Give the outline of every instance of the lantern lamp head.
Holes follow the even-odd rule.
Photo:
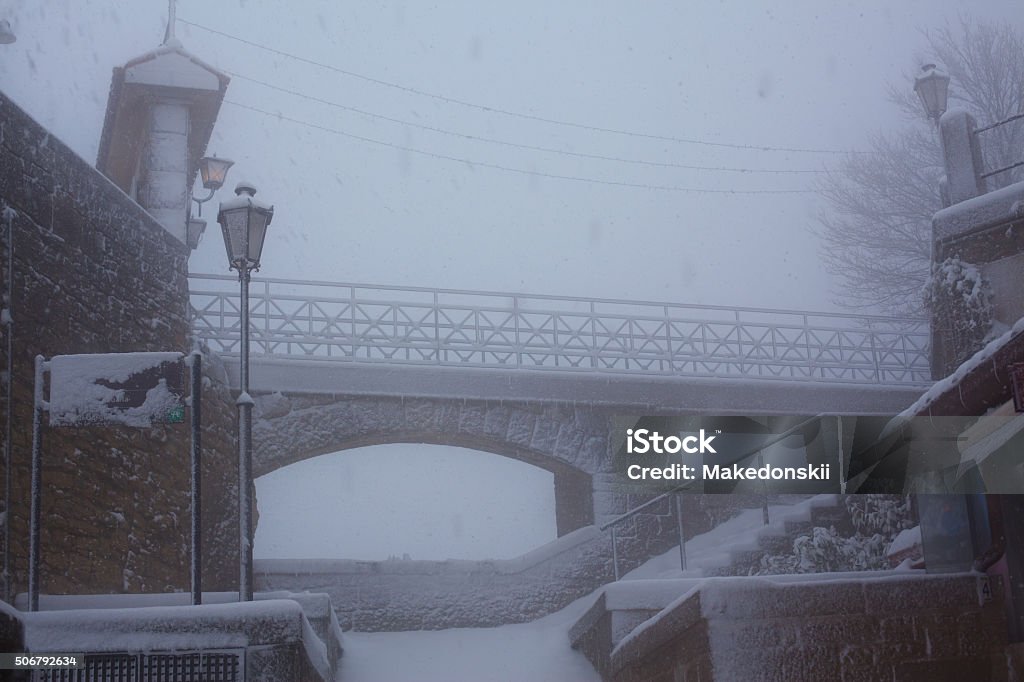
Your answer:
[[[935,64],[927,64],[922,67],[922,72],[915,79],[914,90],[918,95],[928,118],[937,122],[947,108],[948,100],[948,89],[950,77],[938,69]]]
[[[218,158],[214,156],[209,157],[203,157],[199,162],[199,167],[202,183],[204,188],[212,191],[216,191],[224,184],[228,171],[234,162],[230,160]]]
[[[217,220],[221,226],[230,268],[237,270],[241,273],[259,269],[261,256],[267,229],[272,219],[274,211],[272,206],[255,199],[256,189],[251,183],[239,182],[235,189],[236,197],[221,203]]]

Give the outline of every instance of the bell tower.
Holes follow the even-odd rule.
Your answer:
[[[182,242],[187,243],[191,185],[208,143],[230,78],[185,50],[174,34],[175,2],[170,0],[168,22],[163,43],[158,47],[114,69],[96,167],[152,215],[169,232]]]

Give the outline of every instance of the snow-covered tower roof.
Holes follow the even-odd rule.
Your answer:
[[[230,78],[186,51],[170,29],[163,45],[114,69],[96,167],[144,207],[173,234],[185,243],[190,190],[200,159],[205,153]]]

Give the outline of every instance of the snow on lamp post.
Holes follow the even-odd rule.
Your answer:
[[[950,77],[938,69],[935,64],[927,64],[922,67],[922,72],[915,79],[914,89],[921,101],[927,117],[932,120],[938,125],[938,121],[947,108]]]
[[[240,393],[237,402],[239,421],[239,514],[240,536],[240,570],[239,601],[253,601],[253,532],[251,499],[252,477],[252,410],[254,402],[249,394],[249,284],[252,270],[258,270],[267,228],[273,218],[273,207],[255,199],[256,187],[241,181],[235,189],[237,197],[221,203],[217,220],[221,226],[230,268],[238,270],[240,283]]]

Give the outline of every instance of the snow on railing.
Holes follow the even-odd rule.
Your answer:
[[[930,384],[927,320],[737,307],[720,307],[622,300],[254,278],[250,289],[252,354],[334,361],[704,377],[753,378],[841,383],[921,385]],[[192,328],[215,351],[228,354],[240,352],[238,279],[230,275],[191,275]]]

